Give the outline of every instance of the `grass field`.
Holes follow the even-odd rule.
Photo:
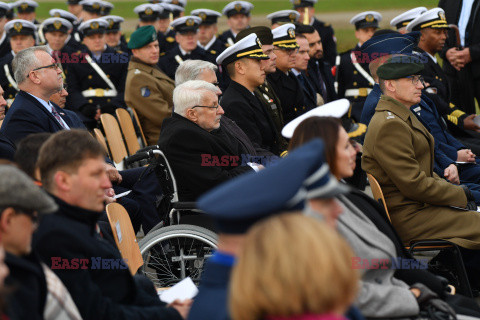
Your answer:
[[[331,23],[334,28],[339,52],[345,51],[355,46],[356,40],[353,35],[353,27],[348,22],[356,13],[364,11],[373,10],[381,12],[384,16],[384,20],[381,24],[382,27],[389,27],[388,23],[394,16],[413,7],[422,6],[429,8],[433,8],[438,4],[438,0],[405,0],[401,1],[395,0],[319,0],[315,7],[317,17],[323,21]],[[287,0],[254,0],[250,2],[255,6],[252,12],[252,21],[251,25],[269,25],[265,17],[268,14],[280,10],[291,9],[291,3]],[[148,1],[121,1],[110,1],[115,5],[112,14],[124,17],[126,21],[123,27],[124,32],[127,36],[135,29],[137,16],[133,12],[134,7]],[[220,12],[229,1],[225,0],[188,0],[187,4],[186,13],[196,8],[206,8],[215,10]],[[53,8],[67,9],[66,0],[49,0],[47,1],[37,0],[40,5],[37,9],[37,13],[39,20],[43,20],[49,16],[48,11]],[[219,32],[227,29],[225,16],[219,20]]]

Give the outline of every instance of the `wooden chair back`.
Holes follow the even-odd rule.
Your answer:
[[[371,174],[367,173],[367,177],[369,181],[374,199],[383,205],[385,211],[388,218],[391,224],[391,219],[388,211],[384,196],[380,186],[378,182]]]
[[[94,128],[94,134],[96,139],[102,146],[105,150],[108,156],[110,156],[109,152],[105,138],[102,133],[100,129],[96,128]]]
[[[143,260],[129,216],[125,208],[121,205],[117,203],[111,203],[106,206],[106,210],[110,225],[118,248],[121,253],[122,257],[126,262],[132,275],[136,274],[138,270],[143,264]]]
[[[142,140],[145,147],[146,145],[147,147],[147,142],[145,137],[144,134],[142,127],[137,114],[134,108],[129,108],[131,111],[138,127],[140,131]]]
[[[106,136],[107,143],[109,147],[112,159],[114,162],[118,170],[123,170],[123,162],[124,158],[128,156],[127,152],[120,128],[116,119],[110,114],[106,113],[101,115],[100,119]]]
[[[122,132],[125,140],[129,155],[133,155],[141,148],[135,130],[132,118],[128,111],[122,108],[116,108],[116,115]]]

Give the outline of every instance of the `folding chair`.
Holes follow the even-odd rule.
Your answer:
[[[145,138],[142,127],[137,114],[134,108],[128,108],[129,110],[129,112],[131,112],[138,128],[140,132],[142,141],[144,146],[147,146],[146,138]]]
[[[446,240],[438,239],[423,239],[421,240],[414,240],[410,242],[410,246],[406,246],[406,248],[412,255],[416,252],[432,251],[436,250],[440,251],[451,250],[455,257],[454,266],[458,280],[459,286],[458,291],[466,296],[473,297],[467,274],[465,268],[459,247],[455,244]],[[374,199],[380,203],[383,207],[386,215],[391,224],[391,220],[383,193],[378,182],[371,174],[367,173],[367,177],[369,181]]]
[[[129,216],[127,212],[123,206],[117,203],[111,203],[106,206],[106,211],[116,244],[122,256],[129,268],[132,275],[136,274],[138,270],[143,264],[143,260]]]
[[[94,134],[97,141],[101,144],[108,156],[110,156],[110,155],[106,142],[105,138],[102,133],[98,128],[94,128]]]
[[[116,166],[118,170],[124,170],[125,166],[123,161],[128,155],[123,138],[122,134],[119,127],[118,123],[114,116],[106,113],[101,115],[100,119],[105,133],[107,142],[109,147],[112,159]]]
[[[133,123],[132,118],[128,111],[122,108],[116,108],[116,115],[122,132],[125,139],[126,144],[129,154],[132,155],[136,153],[140,148],[139,140],[135,132],[134,124]]]

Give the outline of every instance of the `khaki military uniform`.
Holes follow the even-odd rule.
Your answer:
[[[449,240],[463,247],[471,249],[480,249],[480,213],[451,208],[448,206],[466,207],[467,201],[464,191],[461,187],[452,184],[441,178],[433,172],[434,154],[434,139],[427,130],[411,112],[403,105],[392,98],[382,95],[378,104],[374,115],[368,127],[363,148],[362,168],[376,178],[382,187],[393,225],[406,245],[412,240],[425,239],[442,239]]]
[[[172,98],[175,85],[174,81],[162,72],[158,67],[149,65],[141,62],[133,57],[129,64],[125,88],[125,101],[128,106],[134,108],[138,114],[139,119],[147,141],[148,145],[156,145],[160,134],[161,125],[164,119],[171,116],[173,104]]]

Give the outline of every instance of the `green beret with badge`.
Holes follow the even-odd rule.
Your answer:
[[[393,80],[407,77],[413,75],[418,74],[424,69],[424,65],[422,63],[418,63],[418,59],[419,58],[405,55],[400,55],[391,58],[386,61],[383,65],[379,67],[377,71],[377,75],[382,79],[387,80]]]
[[[128,48],[133,49],[138,49],[148,45],[148,44],[157,40],[157,33],[155,29],[152,25],[147,25],[149,26],[144,26],[140,27],[135,31],[132,34],[128,43]]]

